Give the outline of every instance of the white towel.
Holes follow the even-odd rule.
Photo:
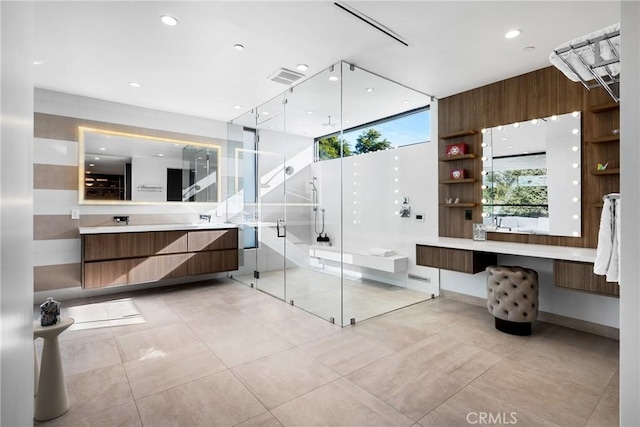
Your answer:
[[[384,248],[372,248],[368,250],[369,255],[384,257],[392,256],[395,252],[393,250]]]
[[[594,80],[593,75],[586,69],[580,60],[576,55],[570,51],[557,55],[555,51],[607,34],[620,30],[620,24],[618,23],[607,27],[558,46],[549,56],[550,62],[570,79],[575,82],[580,81],[578,77],[560,58],[561,55],[574,69],[584,81]],[[594,58],[594,54],[591,45],[575,49],[576,53],[582,57],[586,63],[591,65],[602,60],[612,59],[616,57],[620,58],[620,35],[609,39],[619,55],[613,53],[607,41],[600,41],[600,54],[601,58]],[[609,71],[614,77],[620,74],[620,62],[607,65]],[[608,75],[604,67],[594,68],[594,72],[602,76]]]
[[[598,236],[598,243],[596,255],[596,259],[594,263],[594,273],[598,275],[605,275],[608,282],[617,282],[619,273],[619,252],[620,248],[619,243],[620,221],[620,199],[613,200],[606,198],[602,211]]]

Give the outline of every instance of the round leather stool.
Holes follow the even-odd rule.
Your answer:
[[[514,266],[489,266],[486,270],[488,274],[487,281],[487,308],[494,317],[496,330],[515,335],[530,335],[533,321],[537,318],[538,308],[538,275],[536,271],[530,269]]]

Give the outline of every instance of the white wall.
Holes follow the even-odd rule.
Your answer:
[[[332,244],[345,250],[367,250],[374,247],[384,247],[409,257],[409,273],[430,280],[429,293],[438,293],[438,269],[417,266],[415,260],[415,241],[427,236],[436,236],[438,232],[438,202],[437,165],[438,151],[436,142],[420,144],[344,158],[317,162],[312,165],[312,174],[318,178],[319,198],[320,207],[325,209],[325,232],[331,238]],[[432,101],[431,106],[431,140],[437,142],[437,101]],[[408,197],[411,208],[411,218],[400,218],[399,212],[403,197]],[[416,214],[422,214],[425,221],[416,221]]]
[[[5,426],[25,426],[33,424],[33,351],[32,294],[33,271],[32,267],[33,205],[32,199],[33,191],[32,147],[33,133],[33,15],[32,4],[17,2],[0,2],[1,62],[0,116],[2,121],[0,135],[0,328],[0,425]]]
[[[621,136],[620,140],[621,166],[621,210],[622,231],[621,241],[620,302],[620,426],[640,426],[640,348],[640,288],[639,284],[640,272],[640,225],[637,214],[640,210],[640,170],[638,166],[640,162],[640,123],[638,119],[640,115],[640,3],[633,1],[622,1],[621,6],[621,48],[622,52],[621,65]]]
[[[132,176],[131,201],[163,202],[167,202],[167,169],[182,169],[182,159],[156,158],[144,158],[134,157],[131,162]],[[154,185],[162,187],[161,191],[142,191],[137,188],[144,185]]]

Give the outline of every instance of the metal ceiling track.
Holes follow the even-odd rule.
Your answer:
[[[367,16],[355,9],[343,3],[339,2],[334,2],[334,5],[372,27],[383,33],[387,36],[407,47],[410,45],[405,41],[398,35],[389,29],[373,19]]]

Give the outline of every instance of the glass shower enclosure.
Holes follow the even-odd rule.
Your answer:
[[[393,177],[378,167],[369,168],[372,175],[363,181],[357,175],[368,176],[366,171],[359,172],[358,165],[387,160],[379,153],[354,155],[354,145],[343,139],[345,129],[354,129],[383,118],[428,105],[430,97],[344,62],[340,62],[307,79],[228,123],[228,187],[227,216],[229,221],[240,225],[245,245],[243,266],[235,279],[342,327],[432,297],[428,294],[412,291],[406,286],[407,274],[406,263],[395,271],[378,271],[366,248],[382,245],[394,236],[383,236],[381,241],[372,240],[368,228],[382,229],[389,215],[393,220],[398,210],[392,205],[382,217],[375,213],[359,212],[359,204],[365,199],[375,200],[380,191],[392,191]]]

